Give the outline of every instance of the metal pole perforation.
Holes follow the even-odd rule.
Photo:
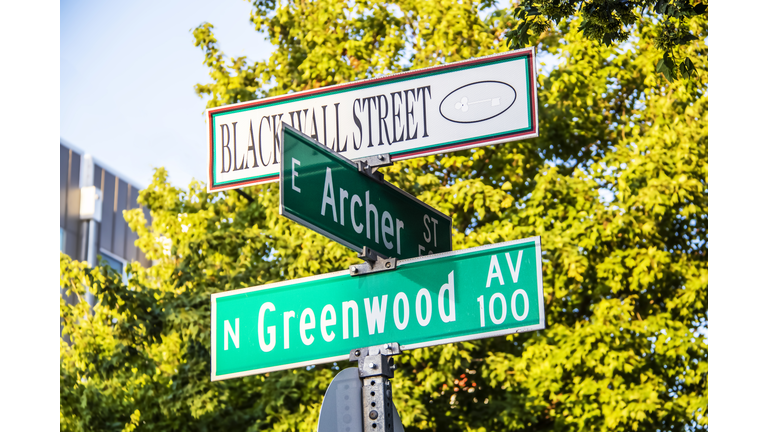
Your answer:
[[[387,344],[353,350],[350,353],[350,361],[357,361],[359,375],[362,385],[363,432],[394,432],[394,405],[392,401],[392,388],[389,379],[393,378],[395,368],[393,356],[401,353],[400,345],[396,342]]]

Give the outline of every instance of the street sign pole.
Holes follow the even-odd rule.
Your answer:
[[[396,411],[392,398],[392,388],[389,379],[394,377],[395,366],[393,356],[401,353],[400,345],[396,343],[388,343],[382,345],[357,349],[350,352],[349,361],[358,361],[358,372],[362,387],[361,395],[362,411],[362,431],[367,432],[394,432],[395,426]]]

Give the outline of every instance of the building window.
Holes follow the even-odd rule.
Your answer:
[[[125,269],[126,265],[126,261],[102,249],[101,252],[101,258],[106,261],[109,265],[111,267],[122,276],[123,282],[127,284],[127,275]]]
[[[102,259],[103,259],[108,262],[109,266],[113,268],[118,273],[122,274],[123,270],[123,263],[107,255],[102,255]]]
[[[60,252],[64,252],[65,251],[66,239],[66,231],[62,228],[60,226]]]

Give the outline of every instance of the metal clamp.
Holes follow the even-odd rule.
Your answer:
[[[391,356],[398,355],[402,353],[399,343],[389,343],[370,347],[352,350],[351,349],[349,361],[358,361],[358,369],[360,378],[383,375],[389,378],[393,378],[396,367]]]
[[[367,247],[363,247],[363,252],[357,254],[357,256],[365,261],[365,263],[353,265],[350,266],[350,276],[356,276],[383,271],[384,271],[397,269],[397,258],[388,258],[381,254]]]
[[[355,161],[358,171],[380,182],[383,182],[383,174],[377,171],[378,168],[386,166],[391,166],[393,163],[389,154],[383,154],[375,156],[363,158]]]

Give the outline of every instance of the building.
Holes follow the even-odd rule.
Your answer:
[[[150,264],[144,254],[134,245],[138,237],[129,227],[123,216],[122,211],[141,207],[137,202],[139,187],[127,181],[94,160],[91,155],[85,154],[60,141],[60,251],[79,261],[86,261],[92,266],[98,263],[99,258],[105,260],[116,270],[125,276],[126,263],[137,261],[146,267]],[[151,221],[148,208],[143,209],[147,221]],[[93,306],[94,300],[89,294],[88,301]],[[66,301],[74,301],[68,297]]]

